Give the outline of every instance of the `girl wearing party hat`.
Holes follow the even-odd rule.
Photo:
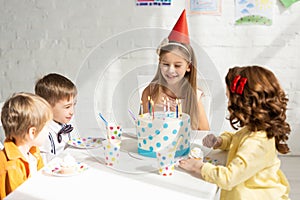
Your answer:
[[[191,118],[191,125],[192,129],[201,130],[209,130],[209,126],[207,118],[201,99],[202,93],[197,86],[197,63],[195,55],[190,43],[187,23],[186,18],[186,12],[184,9],[181,15],[168,37],[163,40],[157,50],[159,57],[159,63],[157,73],[151,82],[144,90],[142,94],[143,112],[145,113],[149,112],[148,103],[150,97],[154,102],[156,111],[166,108],[170,111],[174,111],[178,101],[182,104],[182,112],[189,114]]]

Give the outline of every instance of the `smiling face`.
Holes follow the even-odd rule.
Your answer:
[[[68,99],[61,100],[56,103],[54,107],[52,107],[53,113],[53,117],[54,121],[64,124],[68,123],[71,119],[74,113],[76,103],[76,99],[75,99],[72,97],[71,97]]]
[[[167,52],[162,57],[160,61],[160,67],[161,73],[168,85],[173,86],[179,83],[183,78],[185,74],[185,73],[190,71],[189,63],[177,53]]]

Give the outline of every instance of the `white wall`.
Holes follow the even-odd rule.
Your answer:
[[[127,114],[126,109],[119,113],[125,106],[137,111],[138,98],[136,76],[140,74],[153,74],[156,69],[156,61],[155,48],[171,29],[185,6],[185,0],[174,0],[172,7],[135,7],[135,0],[117,0],[111,1],[103,0],[73,1],[45,0],[36,1],[24,0],[0,0],[0,101],[4,101],[12,92],[23,91],[33,92],[34,84],[37,78],[49,72],[58,72],[65,75],[75,82],[79,88],[79,98],[77,112],[77,121],[83,133],[89,128],[96,128],[102,124],[97,117],[97,112],[103,112],[108,116],[111,111],[117,119],[129,118],[124,126],[130,124],[130,119]],[[234,1],[223,0],[222,16],[188,15],[189,29],[192,43],[196,48],[198,57],[200,77],[209,79],[208,83],[214,98],[212,123],[215,130],[230,129],[227,122],[224,118],[226,101],[224,91],[223,79],[229,67],[236,65],[250,65],[257,64],[269,67],[278,77],[290,98],[288,116],[292,131],[289,143],[292,149],[292,154],[300,154],[299,136],[300,126],[299,117],[295,114],[300,112],[300,82],[298,78],[300,74],[300,59],[299,55],[300,45],[300,3],[296,3],[288,9],[284,8],[278,0],[276,1],[273,26],[234,26]]]

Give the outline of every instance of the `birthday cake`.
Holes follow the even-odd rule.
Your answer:
[[[175,157],[186,155],[190,152],[190,130],[191,132],[190,123],[190,117],[187,113],[182,113],[180,117],[176,117],[176,112],[155,112],[154,115],[147,113],[140,115],[136,121],[136,126],[138,142],[138,154],[149,157],[156,157],[156,152],[157,152],[166,148],[171,148],[176,146],[177,141],[179,137],[183,138],[177,146]]]

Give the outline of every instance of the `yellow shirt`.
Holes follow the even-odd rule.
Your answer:
[[[253,199],[270,200],[289,199],[288,195],[290,190],[289,184],[285,176],[280,169],[280,160],[278,159],[277,152],[275,145],[275,139],[268,139],[265,131],[257,132],[250,132],[246,127],[235,133],[226,132],[221,135],[223,142],[219,148],[223,150],[229,150],[226,166],[215,166],[209,163],[204,164],[201,172],[203,179],[209,182],[217,184],[222,189],[221,192],[220,200],[236,200],[240,199],[245,200],[255,200]]]
[[[17,147],[13,142],[9,140],[5,140],[4,144],[4,148],[0,152],[0,200],[4,198],[7,195],[14,190],[26,180],[30,177],[31,173],[30,172],[29,164],[24,157]],[[39,149],[36,147],[31,147],[30,152],[37,160],[37,170],[41,169],[44,165]]]

